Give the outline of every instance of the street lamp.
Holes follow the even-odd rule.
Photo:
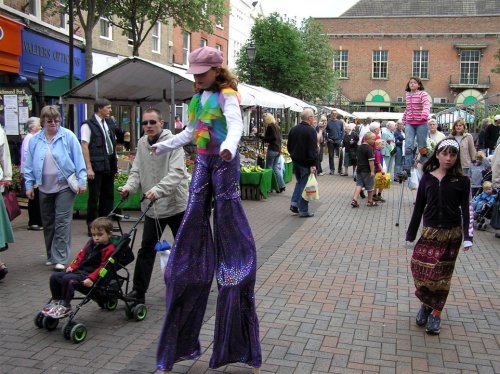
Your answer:
[[[252,84],[253,80],[252,78],[253,66],[252,66],[255,60],[256,54],[256,48],[254,44],[251,44],[247,46],[246,51],[250,64],[250,84]]]

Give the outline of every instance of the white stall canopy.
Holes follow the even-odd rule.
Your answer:
[[[172,82],[174,85],[175,102],[182,102],[191,98],[193,94],[193,78],[185,74],[184,70],[169,66],[148,61],[138,57],[129,57],[89,79],[63,95],[64,102],[71,103],[80,103],[84,101],[92,101],[98,98],[106,98],[113,102],[158,102],[171,100]]]
[[[403,116],[403,113],[389,112],[353,112],[353,114],[356,118],[361,119],[365,119],[370,118],[373,120],[378,120],[376,121],[385,120],[401,120]]]
[[[350,118],[354,117],[354,115],[346,111],[337,108],[324,106],[327,110],[332,111],[334,110],[339,114],[344,117],[348,117]]]

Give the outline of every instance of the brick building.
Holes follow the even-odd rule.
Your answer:
[[[226,66],[228,61],[229,31],[229,16],[227,13],[223,18],[221,23],[213,26],[213,33],[211,34],[204,32],[189,32],[184,30],[177,26],[174,27],[173,32],[173,62],[176,66],[187,68],[188,66],[188,57],[190,52],[200,47],[207,46],[214,47],[222,51],[225,59],[224,63]],[[229,6],[229,0],[227,0],[227,6]]]
[[[344,106],[351,111],[402,111],[405,84],[412,75],[421,77],[426,90],[431,95],[434,112],[447,107],[476,101],[500,92],[500,75],[490,72],[499,61],[493,56],[500,48],[500,8],[496,0],[426,0],[399,2],[391,0],[361,0],[338,18],[316,18],[317,23],[322,24],[336,51],[333,61],[334,67],[340,74],[340,91]],[[487,99],[493,103],[500,104],[500,96]]]

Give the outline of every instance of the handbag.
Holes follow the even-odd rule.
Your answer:
[[[52,158],[58,169],[63,175],[65,177],[71,191],[75,193],[76,194],[78,194],[79,190],[79,186],[77,177],[75,172],[74,172],[70,175],[67,177],[65,176],[55,159],[52,155]],[[48,148],[50,153],[52,154],[52,153],[49,144]]]
[[[17,199],[15,192],[11,190],[6,189],[3,194],[3,200],[9,217],[10,221],[12,221],[21,214],[21,212]]]
[[[492,205],[492,214],[490,222],[491,227],[495,229],[500,229],[500,199],[497,197]]]
[[[74,193],[78,193],[79,189],[78,180],[76,176],[76,173],[72,173],[67,179],[68,184],[70,188]]]
[[[394,143],[391,143],[390,152],[390,156],[394,156],[397,152],[397,149]]]
[[[319,200],[318,182],[314,174],[312,172],[309,176],[307,183],[301,195],[304,200],[308,201]]]

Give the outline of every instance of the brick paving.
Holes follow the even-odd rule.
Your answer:
[[[500,373],[500,240],[494,238],[493,231],[476,233],[473,251],[459,255],[448,302],[444,310],[441,334],[437,337],[429,336],[413,322],[420,303],[414,296],[409,264],[412,249],[404,243],[404,234],[413,206],[412,193],[405,188],[399,228],[395,226],[401,189],[397,184],[384,193],[387,203],[375,208],[368,208],[362,199],[360,208],[352,209],[349,204],[354,186],[351,178],[327,175],[319,177],[321,201],[310,204],[315,217],[304,219],[291,215],[288,209],[294,182],[288,184],[286,193],[274,194],[264,201],[243,201],[255,237],[259,258],[256,290],[263,356],[263,373]],[[94,303],[86,304],[75,318],[88,326],[88,338],[77,346],[64,339],[59,328],[52,332],[36,328],[33,323],[35,313],[49,297],[48,279],[52,270],[45,265],[42,233],[26,231],[27,211],[14,222],[16,242],[0,258],[9,265],[9,274],[0,284],[0,373],[155,373],[156,340],[163,321],[164,282],[157,262],[147,300],[149,314],[143,322],[127,321],[122,303],[114,312],[102,310]],[[208,368],[214,322],[216,290],[213,286],[200,339],[207,352],[198,360],[179,363],[174,368],[174,373],[252,373],[250,369],[242,365],[230,365],[213,371]],[[75,219],[73,225],[73,248],[78,249],[86,242],[84,219]]]

